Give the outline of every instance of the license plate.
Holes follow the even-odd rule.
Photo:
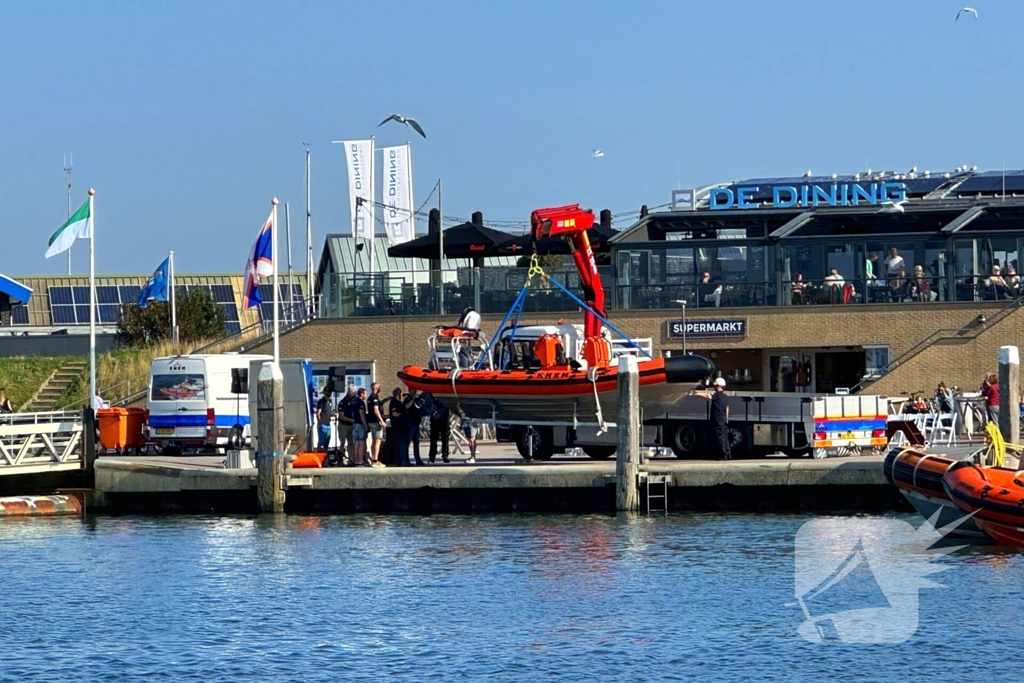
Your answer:
[[[843,439],[855,439],[856,437],[854,433],[855,432],[846,432],[841,434],[840,438]]]
[[[174,435],[174,428],[157,428],[155,432],[159,435]]]

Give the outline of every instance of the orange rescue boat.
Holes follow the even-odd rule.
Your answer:
[[[980,528],[1000,544],[1024,546],[1024,471],[997,467],[984,466],[965,461],[954,464],[943,476],[944,487],[953,503],[965,512],[975,513],[973,519]]]

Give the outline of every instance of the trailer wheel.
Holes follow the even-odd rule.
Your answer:
[[[553,436],[553,427],[534,427],[528,426],[526,427],[517,427],[514,436],[517,450],[524,459],[530,459],[530,448],[529,443],[532,439],[533,460],[547,461],[554,455]]]
[[[669,444],[676,456],[681,459],[694,457],[699,451],[703,441],[701,428],[690,424],[685,423],[678,425],[674,430],[670,430],[672,435]]]
[[[616,454],[616,447],[607,445],[587,445],[582,447],[584,453],[592,459],[597,460],[605,460]]]

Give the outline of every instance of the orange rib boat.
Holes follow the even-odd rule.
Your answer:
[[[471,418],[489,420],[496,414],[507,420],[586,421],[592,419],[599,407],[608,420],[614,420],[617,409],[617,365],[604,365],[588,371],[574,368],[571,363],[560,365],[548,365],[535,369],[460,369],[456,374],[450,369],[432,369],[420,366],[409,366],[398,372],[399,379],[410,388],[428,392],[454,410],[459,410]],[[640,404],[648,415],[664,413],[687,393],[679,384],[694,386],[714,373],[714,364],[699,356],[679,356],[638,361]]]
[[[531,215],[531,236],[534,241],[561,236],[568,240],[570,253],[577,268],[583,300],[578,299],[563,286],[543,273],[534,256],[525,284],[490,343],[479,329],[480,316],[469,307],[456,327],[438,327],[427,342],[432,354],[426,366],[407,366],[397,373],[400,380],[410,388],[429,393],[457,413],[481,420],[576,423],[595,420],[599,425],[616,417],[618,360],[626,354],[637,355],[640,406],[648,417],[663,413],[687,394],[679,385],[695,385],[713,374],[714,364],[703,357],[686,355],[668,358],[654,358],[613,326],[604,309],[604,289],[586,231],[594,224],[593,212],[574,205],[535,210]],[[583,325],[518,326],[530,283],[536,275],[573,298],[584,311]],[[611,332],[618,333],[622,339],[612,339]]]
[[[1002,545],[1024,546],[1024,471],[979,465],[969,462],[960,462],[953,465],[943,477],[944,487],[950,498],[961,510],[975,514],[973,518],[977,526]]]
[[[947,526],[962,518],[963,514],[950,498],[946,491],[943,480],[944,476],[959,461],[942,455],[930,454],[915,448],[895,448],[890,451],[883,464],[883,472],[888,482],[896,486],[912,506],[926,519],[931,519],[936,512],[940,514],[935,524],[936,528]],[[980,537],[985,533],[975,524],[973,518],[963,521],[949,535]]]

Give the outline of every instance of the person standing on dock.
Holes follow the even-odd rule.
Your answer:
[[[329,448],[331,436],[331,419],[333,412],[333,407],[331,399],[332,395],[332,389],[328,386],[323,391],[322,396],[317,403],[316,411],[319,429],[318,438],[318,451],[326,453]]]
[[[339,452],[343,453],[343,464],[349,464],[354,452],[352,433],[354,422],[351,412],[355,397],[355,386],[350,384],[345,395],[339,403],[337,413],[337,440]]]
[[[394,455],[396,466],[409,466],[409,447],[410,443],[407,411],[402,399],[402,391],[400,387],[396,387],[393,391],[389,404],[389,415],[391,423],[389,433],[389,438],[394,438],[396,442]]]
[[[364,465],[370,466],[370,462],[366,457],[366,450],[368,434],[368,425],[366,405],[366,398],[367,394],[365,388],[359,388],[355,398],[351,404],[351,414],[353,418],[353,427],[352,431],[353,445],[352,464],[357,466]]]
[[[985,399],[986,411],[987,420],[998,425],[1000,405],[1000,391],[997,374],[993,373],[988,373],[983,382],[980,390],[981,396]]]
[[[386,420],[382,412],[382,403],[379,396],[380,384],[374,381],[371,385],[371,392],[367,400],[367,417],[369,424],[369,434],[372,439],[370,446],[370,465],[376,467],[381,466],[379,459],[382,439]]]
[[[420,456],[419,440],[420,436],[420,424],[425,413],[422,409],[423,401],[417,397],[417,389],[410,388],[403,401],[406,412],[407,427],[409,432],[408,439],[412,449],[416,465],[421,466],[425,465]]]
[[[431,396],[430,409],[430,443],[428,451],[428,458],[430,463],[434,464],[437,454],[437,445],[440,440],[442,461],[448,464],[449,458],[450,423],[451,414],[448,408],[435,398]]]
[[[711,401],[711,419],[719,448],[719,460],[727,461],[731,459],[731,434],[728,426],[729,416],[728,398],[725,393],[726,381],[720,377],[714,380],[714,393],[703,391],[692,391],[691,395],[699,396]]]

